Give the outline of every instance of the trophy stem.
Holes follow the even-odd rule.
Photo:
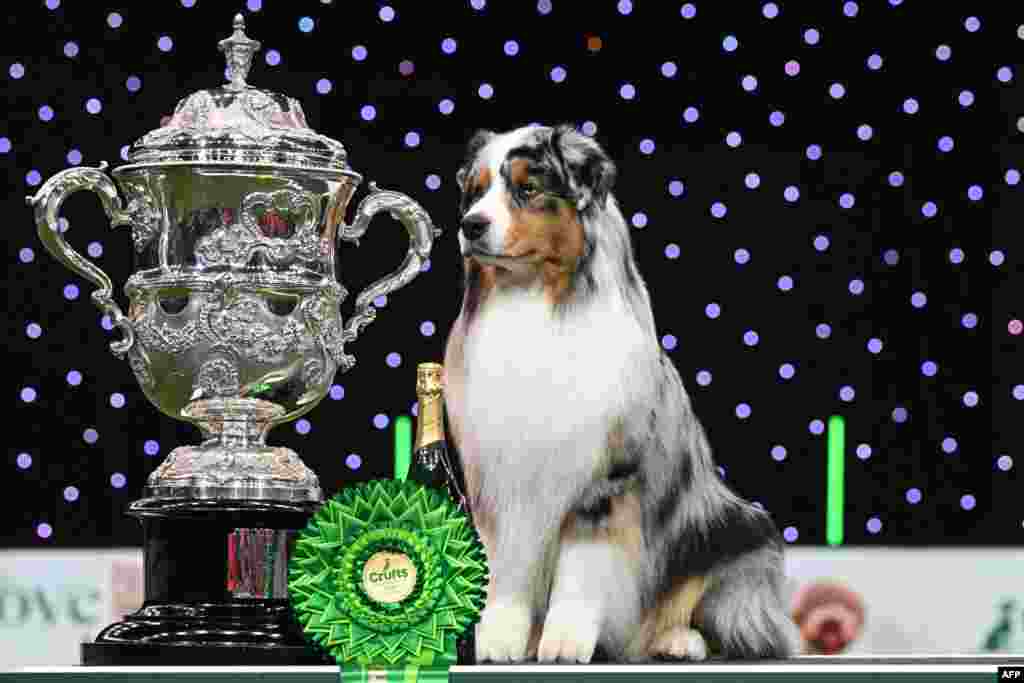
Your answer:
[[[284,409],[279,405],[258,399],[238,398],[222,398],[196,401],[192,402],[182,410],[182,417],[195,423],[208,438],[203,445],[217,443],[225,450],[233,450],[265,447],[265,439],[273,425],[272,420],[284,414]]]
[[[182,410],[182,416],[197,425],[207,438],[199,446],[184,446],[174,449],[163,463],[149,476],[144,494],[148,498],[164,499],[293,501],[298,502],[321,502],[323,498],[317,477],[290,448],[266,446],[265,439],[275,420],[283,417],[285,409],[276,403],[254,398],[215,398],[193,401]]]

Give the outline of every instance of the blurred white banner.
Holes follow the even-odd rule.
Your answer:
[[[92,641],[101,629],[142,605],[143,593],[141,549],[109,551],[7,550],[0,553],[0,666],[75,665],[80,664],[80,643]]]
[[[994,633],[993,642],[1002,643],[995,651],[1024,654],[1024,550],[994,549],[788,548],[787,570],[795,585],[818,581],[839,581],[862,595],[867,608],[864,633],[846,652],[852,654],[968,654],[985,652],[984,644]],[[105,551],[0,551],[0,667],[77,665],[80,661],[80,643],[91,641],[100,630],[138,608],[143,600],[142,557],[140,549]],[[1016,602],[1006,622],[1000,606],[1012,600]]]
[[[1010,611],[1005,640],[997,636],[993,639],[1006,645],[993,651],[1024,654],[1024,549],[979,548],[935,549],[873,548],[818,548],[796,547],[787,549],[787,574],[797,585],[819,580],[843,583],[861,595],[866,606],[864,634],[845,651],[850,654],[974,654],[987,652],[982,646],[1003,619],[1002,604],[1012,600],[1016,604]]]

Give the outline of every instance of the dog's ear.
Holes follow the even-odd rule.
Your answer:
[[[456,181],[460,191],[465,191],[465,179],[472,164],[482,148],[497,134],[493,131],[481,129],[477,131],[473,135],[468,141],[463,164],[457,172],[456,177]]]
[[[472,160],[487,143],[497,135],[494,131],[482,129],[476,131],[467,143],[466,156],[467,161]]]
[[[617,171],[613,161],[594,139],[586,135],[569,125],[560,125],[553,129],[551,142],[565,167],[574,190],[578,198],[577,210],[583,210],[592,203],[600,206],[604,205],[614,185]]]

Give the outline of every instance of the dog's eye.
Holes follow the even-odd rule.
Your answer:
[[[542,191],[541,185],[536,180],[528,180],[520,185],[520,190],[526,198],[532,198]]]

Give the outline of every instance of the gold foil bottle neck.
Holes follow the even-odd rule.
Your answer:
[[[438,363],[420,363],[417,367],[417,384],[416,391],[418,397],[440,395],[443,389],[443,366]]]
[[[420,363],[417,367],[417,379],[418,417],[414,449],[418,450],[432,444],[444,441],[442,382],[443,366],[437,363]]]

